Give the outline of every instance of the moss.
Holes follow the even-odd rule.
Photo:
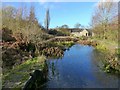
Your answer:
[[[42,69],[43,67],[42,66],[46,58],[44,56],[41,56],[37,57],[33,59],[28,60],[22,64],[18,66],[17,66],[13,69],[7,72],[3,75],[3,86],[9,88],[10,87],[14,88],[23,87],[24,84],[28,79],[30,75],[29,75],[33,70],[38,69]],[[12,85],[9,84],[10,82],[11,84]]]

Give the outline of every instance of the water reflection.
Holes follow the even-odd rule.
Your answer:
[[[59,59],[51,59],[47,61],[48,67],[48,74],[49,80],[46,84],[46,88],[105,88],[114,87],[112,88],[118,87],[118,77],[114,75],[112,75],[105,73],[98,67],[99,65],[99,63],[96,56],[94,56],[93,50],[94,48],[90,46],[85,46],[77,44],[73,46],[70,49],[65,51],[63,57]]]
[[[50,80],[54,78],[59,79],[59,71],[57,67],[56,69],[57,65],[57,60],[56,60],[49,62],[48,60],[49,73],[49,78],[48,76],[49,80]]]

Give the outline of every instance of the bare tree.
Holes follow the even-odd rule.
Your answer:
[[[12,30],[13,34],[13,36],[18,40],[16,41],[21,41],[22,38],[22,41],[30,43],[29,42],[30,40],[34,41],[38,38],[35,38],[36,35],[39,36],[39,41],[41,37],[41,28],[39,24],[38,26],[38,20],[36,19],[34,6],[31,6],[30,10],[27,9],[29,8],[22,7],[24,6],[16,8],[11,6],[6,6],[8,7],[3,7],[2,10],[2,28],[6,27],[11,30]]]
[[[65,24],[60,27],[62,28],[69,28],[69,26]]]
[[[13,15],[14,11],[15,13],[15,8],[11,6],[4,6],[6,7],[2,7],[2,27],[9,27],[9,29],[13,29],[13,25],[14,26],[12,22],[13,22],[14,13]]]
[[[81,24],[80,23],[76,23],[74,27],[76,28],[80,28],[81,26]]]
[[[35,16],[35,7],[33,6],[31,6],[30,9],[29,21],[32,23],[34,23],[36,19]]]
[[[97,27],[99,27],[100,30],[98,30],[100,31],[96,30],[102,34],[103,38],[106,38],[107,37],[106,34],[108,32],[109,28],[109,23],[110,23],[112,18],[115,16],[116,16],[117,12],[116,14],[117,10],[116,12],[117,8],[116,2],[115,4],[113,1],[114,0],[106,0],[104,3],[103,0],[99,1],[101,2],[98,2],[96,9],[92,18],[92,25],[94,28],[95,29]]]
[[[50,20],[49,9],[47,9],[46,14],[45,22],[43,23],[45,23],[45,27],[47,31],[48,31],[50,23]]]

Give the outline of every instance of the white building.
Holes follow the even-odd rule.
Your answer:
[[[88,29],[71,29],[71,34],[77,37],[82,36],[88,36],[86,37],[91,36],[92,36],[92,32],[91,34],[89,30],[88,32]]]

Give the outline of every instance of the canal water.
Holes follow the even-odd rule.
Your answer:
[[[103,72],[100,68],[99,65],[100,61],[96,58],[100,56],[95,56],[94,53],[94,48],[91,46],[76,44],[77,45],[73,45],[70,49],[65,51],[63,57],[58,59],[51,59],[47,61],[49,70],[48,75],[49,80],[45,85],[46,88],[115,88],[119,87],[119,82],[120,78],[117,77],[117,76]]]

